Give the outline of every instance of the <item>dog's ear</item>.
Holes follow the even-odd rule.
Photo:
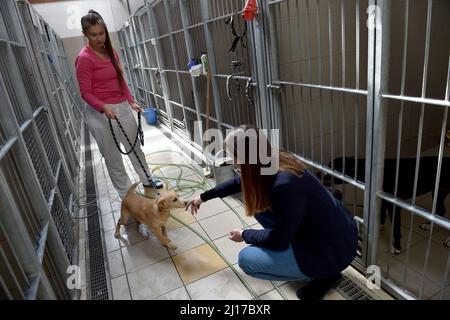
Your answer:
[[[161,210],[162,209],[166,208],[166,199],[162,198],[159,198],[157,201],[158,208]]]

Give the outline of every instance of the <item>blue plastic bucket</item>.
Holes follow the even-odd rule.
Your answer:
[[[144,109],[144,110],[143,114],[146,120],[146,121],[149,125],[153,125],[157,124],[157,109],[152,107]]]

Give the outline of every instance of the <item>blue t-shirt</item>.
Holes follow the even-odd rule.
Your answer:
[[[301,177],[287,171],[279,171],[274,178],[274,182],[269,192],[271,207],[268,212],[274,219],[273,228],[258,230],[248,229],[243,231],[242,236],[246,243],[276,250],[285,250],[291,243],[295,257],[301,271],[311,278],[324,278],[334,276],[350,265],[357,253],[357,242],[358,234],[356,224],[353,218],[344,207],[320,182],[313,174],[306,169]],[[236,177],[201,194],[201,200],[206,201],[219,197],[225,197],[241,191],[240,177]]]

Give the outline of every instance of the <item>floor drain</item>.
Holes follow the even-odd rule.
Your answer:
[[[89,270],[90,286],[90,298],[93,300],[108,300],[109,298],[107,281],[105,267],[105,260],[102,237],[102,233],[97,206],[87,206],[87,237],[88,241],[87,246],[88,254],[87,252]],[[87,198],[86,203],[97,203],[97,200],[92,160],[92,154],[90,146],[90,135],[87,127],[85,127],[85,181]]]
[[[343,275],[342,279],[339,284],[336,288],[336,291],[348,300],[375,300],[371,293],[367,291],[364,287],[347,276]]]

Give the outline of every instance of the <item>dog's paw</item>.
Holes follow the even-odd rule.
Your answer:
[[[446,238],[443,243],[445,247],[450,248],[450,236]]]
[[[391,254],[396,255],[398,255],[402,253],[402,250],[394,247],[393,245],[391,248]]]
[[[120,238],[120,232],[115,232],[114,235],[115,238],[118,239]]]
[[[168,244],[167,247],[168,249],[172,250],[176,250],[177,248],[177,246],[172,244]]]

